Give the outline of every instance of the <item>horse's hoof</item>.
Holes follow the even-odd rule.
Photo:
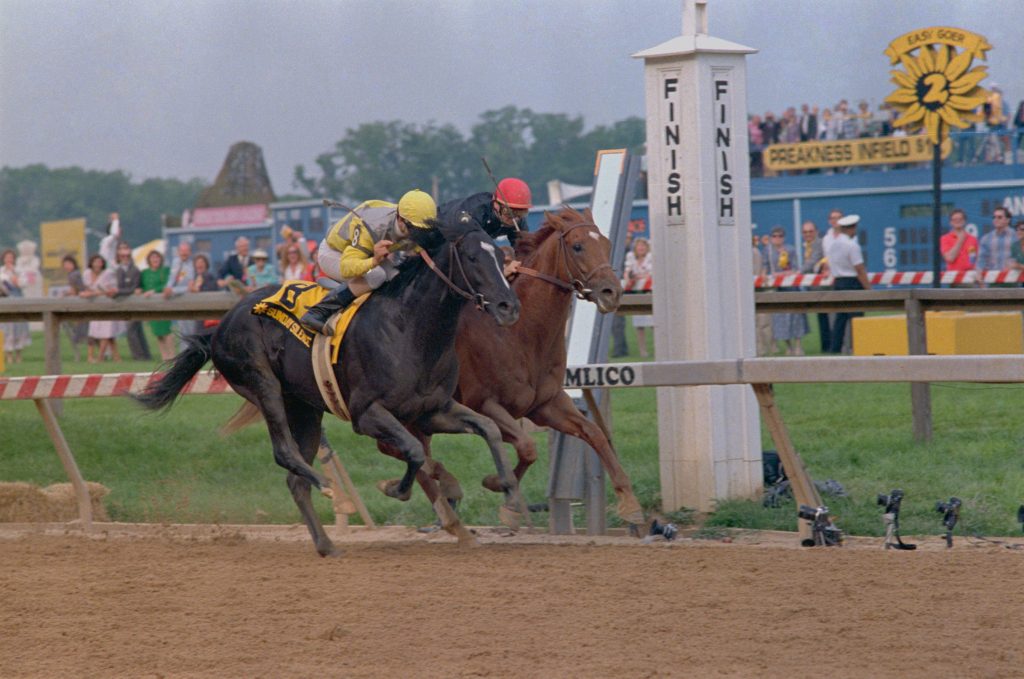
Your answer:
[[[458,547],[461,549],[476,549],[481,547],[481,544],[476,537],[467,532],[463,535],[458,535]]]
[[[321,488],[322,494],[326,497],[332,500],[334,499],[334,493],[333,489],[327,486]]]
[[[482,486],[491,491],[497,493],[501,493],[505,492],[505,488],[504,488],[500,478],[497,474],[492,474],[485,477],[482,481]]]
[[[629,537],[640,539],[647,537],[649,534],[649,526],[646,522],[640,523],[636,523],[630,522],[627,529]]]
[[[499,507],[499,519],[503,525],[514,531],[518,531],[522,520],[522,514],[503,505]]]
[[[393,479],[391,480],[382,480],[377,483],[377,488],[384,494],[395,499],[402,501],[407,501],[411,496],[411,488],[404,493],[400,493],[398,489],[400,485],[400,479]]]
[[[325,545],[317,545],[317,551],[320,556],[324,558],[338,558],[344,556],[344,551],[332,543],[329,542]]]

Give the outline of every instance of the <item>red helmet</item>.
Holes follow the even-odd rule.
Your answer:
[[[532,205],[532,199],[530,190],[528,186],[525,182],[517,178],[509,177],[501,180],[498,184],[494,196],[495,200],[513,209],[529,209]]]

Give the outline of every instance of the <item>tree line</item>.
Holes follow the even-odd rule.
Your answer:
[[[414,124],[396,120],[371,122],[348,129],[332,149],[318,155],[309,169],[303,164],[294,169],[294,185],[308,196],[291,195],[284,198],[329,197],[354,202],[372,198],[395,200],[412,187],[436,193],[441,202],[494,187],[480,160],[485,156],[497,177],[517,176],[529,183],[538,204],[546,201],[546,181],[557,178],[572,184],[591,184],[596,151],[605,148],[628,148],[640,152],[645,138],[644,120],[636,116],[586,130],[582,116],[534,112],[529,109],[511,106],[484,112],[466,135],[450,124]],[[8,247],[25,238],[39,239],[39,222],[84,217],[91,232],[87,241],[92,252],[112,210],[119,212],[127,236],[134,245],[161,236],[162,215],[180,216],[183,210],[192,208],[208,183],[202,180],[150,179],[135,181],[126,172],[89,170],[76,167],[50,169],[41,163],[18,168],[0,167],[0,246]]]
[[[557,178],[569,183],[589,185],[592,181],[596,151],[608,148],[628,148],[639,152],[645,140],[645,124],[643,118],[633,117],[585,131],[583,116],[534,112],[528,108],[507,107],[484,112],[466,135],[450,124],[414,124],[396,120],[365,123],[348,130],[332,149],[317,156],[314,167],[297,166],[294,175],[296,185],[312,196],[356,201],[371,198],[395,200],[412,187],[435,193],[441,202],[494,187],[480,159],[485,156],[496,177],[517,176],[529,183],[536,203],[546,202],[546,182]]]
[[[105,229],[110,212],[118,211],[126,235],[132,244],[142,243],[161,236],[162,214],[179,216],[183,210],[192,206],[206,184],[203,180],[151,179],[135,182],[125,172],[88,170],[77,167],[51,169],[40,163],[19,168],[0,167],[0,246],[11,247],[23,238],[38,241],[40,222],[84,217],[87,221],[89,250],[94,251],[99,237]]]

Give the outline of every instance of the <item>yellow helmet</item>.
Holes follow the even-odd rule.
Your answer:
[[[437,207],[435,202],[429,194],[417,189],[405,193],[398,202],[398,215],[406,221],[416,227],[425,229],[429,227],[426,220],[435,219],[437,215]]]

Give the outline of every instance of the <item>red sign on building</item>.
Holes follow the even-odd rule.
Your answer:
[[[189,226],[196,228],[217,227],[260,224],[268,220],[269,214],[267,204],[252,204],[209,208],[197,208],[192,212]]]

